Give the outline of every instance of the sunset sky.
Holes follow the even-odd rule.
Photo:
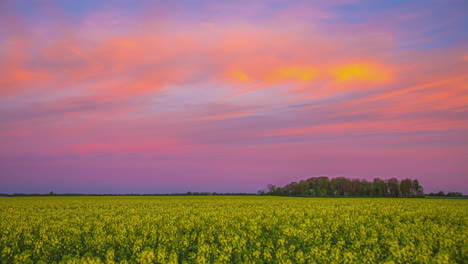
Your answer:
[[[417,178],[428,192],[443,190],[468,193],[468,2],[453,0],[386,1],[364,0],[311,1],[221,0],[183,1],[10,0],[0,2],[0,192],[165,193],[195,191],[226,192],[255,192],[270,183],[280,185],[315,176],[368,178]]]

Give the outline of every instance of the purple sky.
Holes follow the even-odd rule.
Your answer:
[[[441,190],[468,193],[468,71],[467,2],[462,0],[374,1],[270,1],[260,0],[238,1],[115,1],[29,0],[31,1],[0,1],[0,192],[165,193],[195,191],[254,192],[270,183],[279,185],[316,176],[368,178],[418,178],[428,193]]]

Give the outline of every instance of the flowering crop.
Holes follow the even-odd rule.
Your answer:
[[[251,196],[244,197],[193,197],[56,197],[0,198],[0,263],[231,263],[467,263],[468,237],[467,227],[468,215],[468,200],[435,199],[321,198],[262,197]]]

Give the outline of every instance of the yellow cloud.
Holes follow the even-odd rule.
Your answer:
[[[239,71],[235,71],[231,72],[231,77],[238,81],[245,82],[246,82],[250,81],[249,76],[243,72]]]
[[[355,81],[364,81],[381,82],[385,82],[391,80],[391,75],[390,71],[380,66],[372,64],[364,63],[355,63],[351,64],[347,64],[338,66],[332,69],[332,74],[338,82]]]

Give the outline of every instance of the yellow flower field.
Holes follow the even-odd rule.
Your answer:
[[[52,197],[0,198],[0,263],[468,263],[468,199],[322,198],[303,198],[260,196],[207,196],[143,197]]]

